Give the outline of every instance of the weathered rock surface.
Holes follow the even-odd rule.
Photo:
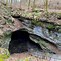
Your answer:
[[[0,47],[8,48],[11,37],[11,32],[15,31],[23,27],[23,24],[22,26],[21,22],[18,21],[11,16],[11,12],[12,8],[3,4],[4,3],[1,3],[0,8]]]

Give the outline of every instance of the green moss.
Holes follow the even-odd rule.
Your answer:
[[[61,26],[60,25],[56,25],[53,23],[45,22],[39,21],[35,19],[36,20],[32,20],[32,25],[44,27],[50,30],[54,30],[60,32],[61,32]]]
[[[11,35],[11,30],[6,31],[4,33],[4,37],[8,37],[6,36],[10,37]]]
[[[0,61],[4,61],[4,59],[2,58],[0,58]]]
[[[41,22],[40,22],[37,20],[32,20],[32,24],[38,26],[42,26],[42,28],[45,24]]]
[[[9,18],[5,20],[6,22],[6,24],[13,24],[13,22],[11,18]]]
[[[51,24],[48,24],[47,28],[52,30],[53,28],[54,30],[55,26]]]
[[[32,20],[32,24],[35,25],[37,24],[37,21],[36,20]]]
[[[33,10],[33,12],[38,13],[40,12],[40,9],[36,8]],[[42,9],[42,11],[43,11],[43,10]]]
[[[0,54],[0,58],[5,59],[9,58],[9,55],[4,54]]]
[[[0,56],[0,61],[4,61],[5,59],[9,58],[10,54],[8,50],[4,48],[0,48],[0,53],[1,51]]]

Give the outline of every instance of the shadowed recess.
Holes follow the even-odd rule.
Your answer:
[[[32,49],[36,49],[36,48],[40,50],[42,48],[40,46],[31,40],[30,40],[29,36],[30,34],[26,31],[20,30],[16,30],[18,31],[13,32],[11,38],[11,40],[9,44],[9,50],[10,54],[17,53],[27,52],[31,50]]]

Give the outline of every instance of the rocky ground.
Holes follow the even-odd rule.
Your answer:
[[[32,54],[26,53],[23,53],[19,54],[14,54],[11,56],[10,57],[10,58],[5,61],[22,61],[20,60],[27,61],[31,61],[29,60],[34,61],[61,61],[61,57],[60,59],[61,56],[57,55],[58,56],[54,55],[50,56],[46,55],[41,55],[41,57],[39,58],[35,56],[30,55]]]

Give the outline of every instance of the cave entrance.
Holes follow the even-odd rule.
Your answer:
[[[17,53],[27,52],[31,50],[29,49],[36,48],[40,48],[40,46],[32,41],[30,40],[29,36],[30,34],[26,31],[22,30],[18,30],[13,32],[12,31],[11,40],[9,44],[9,50],[10,54]]]

